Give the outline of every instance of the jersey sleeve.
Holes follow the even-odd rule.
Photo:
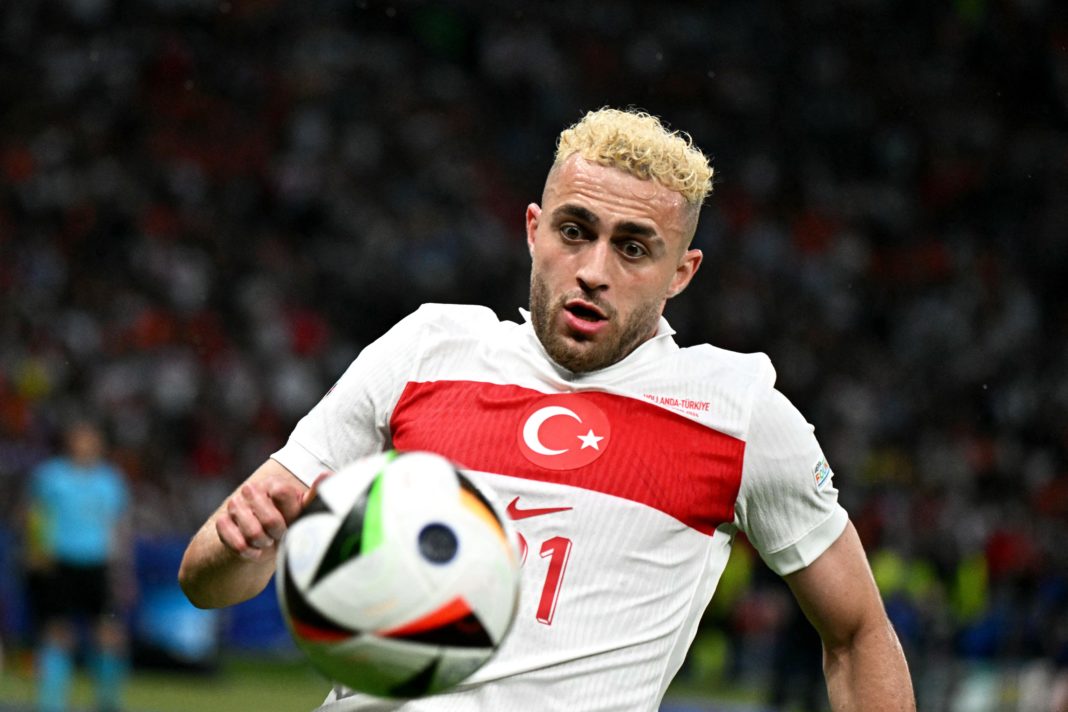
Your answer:
[[[833,483],[833,474],[814,435],[814,429],[786,397],[774,388],[766,388],[754,403],[746,446],[741,486],[735,508],[735,523],[748,537],[770,568],[781,576],[807,567],[842,534],[849,517],[838,501],[838,492]]]
[[[427,307],[422,307],[398,323],[384,335],[364,348],[326,395],[298,422],[285,445],[271,456],[310,486],[322,471],[334,471],[359,458],[379,452],[390,447],[389,422],[393,408],[417,363],[421,337],[428,320]]]

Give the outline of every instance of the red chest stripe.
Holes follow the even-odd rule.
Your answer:
[[[657,509],[708,535],[719,525],[734,520],[734,505],[740,485],[745,442],[643,401],[604,393],[546,394],[515,386],[466,381],[409,382],[397,404],[391,422],[393,446],[400,450],[425,450],[440,453],[469,469],[583,488],[620,497]],[[545,458],[565,458],[603,447],[596,457],[580,457],[570,469],[541,466],[522,440],[526,425],[527,441]],[[549,420],[533,431],[527,422],[542,400],[552,405],[556,422]],[[567,442],[550,428],[576,428],[574,443]],[[608,421],[587,425],[597,411]],[[562,412],[565,408],[580,418]]]

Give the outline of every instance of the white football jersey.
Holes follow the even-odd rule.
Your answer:
[[[840,536],[848,521],[812,427],[774,386],[774,370],[764,354],[740,354],[705,345],[680,349],[662,318],[657,335],[612,366],[587,374],[573,374],[552,363],[529,325],[499,320],[489,308],[469,306],[424,305],[363,351],[325,397],[296,426],[287,444],[272,456],[307,483],[358,458],[390,448],[439,452],[482,478],[495,490],[521,537],[524,559],[518,619],[494,657],[460,688],[443,694],[405,702],[376,700],[336,687],[320,709],[449,712],[520,710],[582,712],[656,709],[688,649],[726,563],[734,534],[743,530],[770,568],[783,575],[807,566]]]

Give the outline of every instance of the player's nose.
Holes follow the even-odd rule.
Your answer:
[[[580,254],[576,278],[582,288],[587,291],[602,291],[610,285],[611,253],[612,248],[607,240],[592,240]]]

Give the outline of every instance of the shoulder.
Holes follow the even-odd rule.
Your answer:
[[[370,383],[380,393],[392,393],[409,381],[423,376],[428,363],[449,357],[462,358],[485,343],[500,339],[499,335],[510,322],[501,322],[492,310],[481,306],[428,303],[421,306],[396,323],[392,328],[362,349],[335,387],[343,392],[352,387],[364,393]]]
[[[735,381],[740,386],[753,388],[757,390],[765,390],[773,388],[776,378],[776,372],[769,357],[762,352],[748,353],[737,352],[705,344],[680,348],[677,354],[679,365],[698,378]]]
[[[426,303],[404,317],[362,351],[366,354],[381,354],[391,359],[426,347],[427,343],[452,335],[485,331],[501,323],[492,310],[482,306]]]
[[[751,417],[756,403],[764,393],[772,389],[775,381],[775,371],[768,357],[762,353],[741,353],[705,344],[683,347],[662,341],[659,351],[643,361],[640,368],[626,373],[627,384],[622,388],[660,406],[697,420],[708,427],[741,440],[747,440]]]
[[[477,305],[428,303],[422,305],[393,328],[409,338],[419,340],[425,347],[435,343],[486,339],[518,327],[517,323],[500,320],[494,311],[488,307]]]
[[[40,499],[62,498],[72,491],[73,484],[70,476],[70,469],[68,461],[62,457],[53,457],[38,464],[32,471],[29,485],[31,496]]]
[[[54,457],[43,461],[36,465],[32,471],[32,477],[37,480],[40,481],[54,478],[67,469],[64,458]]]
[[[457,330],[471,330],[484,329],[508,325],[513,323],[500,321],[494,311],[487,307],[478,305],[426,303],[422,305],[405,320],[433,329],[450,331]]]

